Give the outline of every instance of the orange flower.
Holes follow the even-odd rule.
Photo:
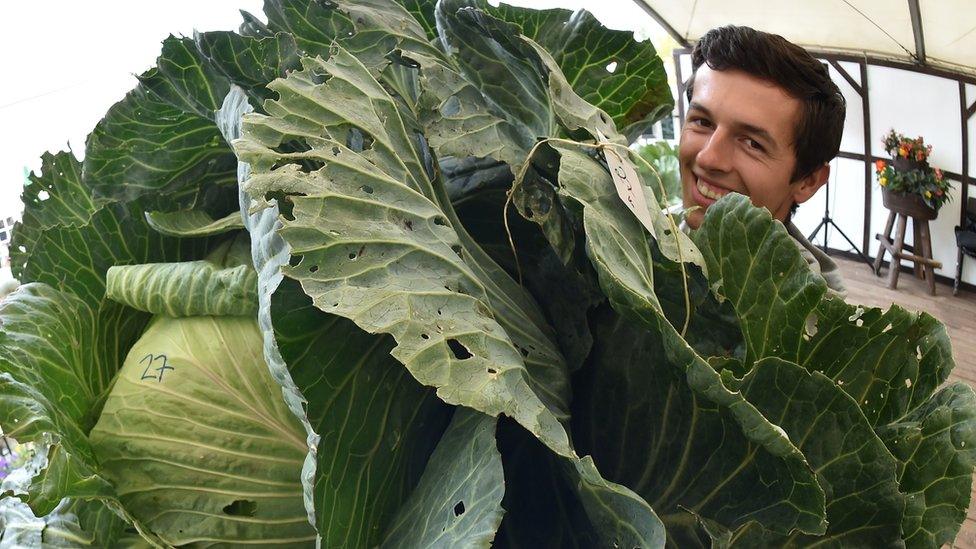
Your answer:
[[[884,160],[879,159],[875,161],[876,170],[879,172],[883,171],[886,167],[886,164]]]
[[[916,155],[916,161],[922,161],[924,158],[924,153],[921,151],[917,151],[915,157]]]
[[[907,158],[908,157],[909,149],[905,145],[901,145],[903,146],[900,146],[898,151],[900,156]]]

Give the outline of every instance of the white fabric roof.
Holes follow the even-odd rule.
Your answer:
[[[852,53],[912,63],[924,60],[924,65],[970,75],[976,75],[976,0],[754,0],[750,1],[722,0],[634,0],[677,38],[693,43],[711,28],[728,24],[743,25],[780,35],[797,44],[813,50]],[[917,43],[915,30],[921,30]],[[918,22],[918,29],[913,26],[913,19]],[[915,19],[912,12],[918,10]]]

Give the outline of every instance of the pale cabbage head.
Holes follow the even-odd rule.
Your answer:
[[[300,474],[307,449],[303,427],[285,405],[278,385],[272,380],[262,354],[262,340],[256,320],[241,316],[202,316],[179,318],[157,316],[129,353],[90,438],[106,477],[116,486],[121,500],[134,516],[173,546],[195,542],[235,544],[258,541],[295,546],[314,542],[314,534],[303,505]]]

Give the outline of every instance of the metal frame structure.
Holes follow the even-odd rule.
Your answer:
[[[889,160],[872,154],[868,72],[868,65],[894,68],[957,81],[959,92],[961,142],[962,150],[962,168],[960,173],[942,170],[946,177],[960,182],[962,207],[960,211],[959,225],[965,225],[965,205],[969,196],[969,185],[975,183],[970,176],[968,123],[976,114],[976,98],[970,103],[966,96],[966,84],[976,85],[976,77],[925,65],[924,41],[918,14],[918,0],[909,0],[916,43],[915,64],[874,57],[808,49],[815,57],[825,60],[842,76],[861,98],[864,129],[864,153],[841,151],[837,157],[864,161],[864,194],[865,198],[862,243],[863,256],[870,257],[872,201],[872,165],[877,160]],[[684,124],[685,108],[683,98],[688,81],[683,76],[680,62],[681,56],[690,54],[692,48],[688,45],[673,51],[673,56],[678,86],[677,100],[680,125]],[[859,68],[860,82],[856,81],[840,62],[856,63]],[[636,0],[654,19],[660,22],[660,18],[645,3]],[[961,269],[964,256],[960,249],[957,259],[957,272]],[[664,28],[678,40],[669,25]],[[683,45],[688,44],[687,40],[681,39]]]
[[[923,68],[934,72],[928,74],[946,74],[945,78],[955,79],[959,77],[966,79],[976,79],[976,71],[972,70],[968,72],[955,71],[931,66],[926,54],[922,17],[920,6],[920,0],[907,0],[915,48],[913,52],[899,44],[913,62],[896,61],[897,57],[887,58],[877,56],[857,57],[860,53],[853,54],[848,51],[840,50],[819,50],[807,48],[811,52],[817,51],[825,55],[852,56],[858,59],[865,59],[873,64],[883,65],[887,63],[892,63],[907,67]],[[666,31],[678,44],[682,48],[690,50],[693,44],[689,39],[682,35],[647,2],[651,0],[632,0]],[[975,67],[965,67],[971,69]]]

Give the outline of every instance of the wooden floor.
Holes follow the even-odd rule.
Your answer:
[[[839,266],[848,289],[847,302],[885,308],[894,303],[909,309],[927,312],[945,324],[951,341],[956,366],[949,379],[965,382],[976,388],[976,293],[960,290],[959,295],[953,296],[951,286],[936,282],[936,296],[930,296],[925,282],[908,273],[900,273],[897,291],[887,288],[887,269],[882,269],[882,277],[876,277],[868,266],[860,262],[834,257]],[[974,488],[968,515],[952,547],[976,548],[976,492]]]

